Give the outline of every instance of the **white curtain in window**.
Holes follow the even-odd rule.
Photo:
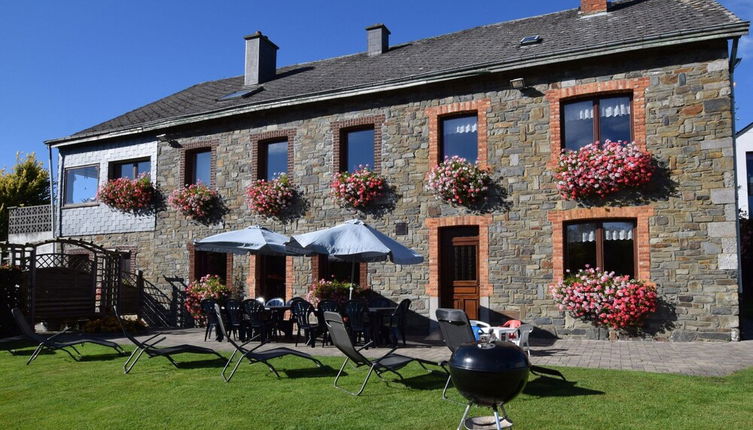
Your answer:
[[[593,106],[581,109],[566,109],[565,119],[566,121],[587,120],[593,120]]]
[[[605,99],[600,101],[600,116],[604,118],[626,116],[630,116],[630,105],[629,100],[623,99]]]
[[[450,129],[446,131],[446,134],[454,134],[477,133],[477,119],[474,117],[465,119],[453,121],[454,123]]]
[[[569,243],[582,242],[594,242],[596,239],[596,230],[572,229],[568,229],[567,234],[567,240]]]
[[[619,228],[620,227],[615,228],[605,227],[605,240],[633,240],[633,231],[631,227],[627,227]]]

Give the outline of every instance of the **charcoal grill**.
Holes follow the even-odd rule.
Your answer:
[[[497,429],[501,430],[502,426],[500,422],[499,409],[502,409],[502,418],[510,422],[503,405],[516,397],[524,388],[528,379],[530,365],[527,355],[522,349],[510,342],[495,341],[465,344],[454,351],[449,363],[450,372],[454,386],[469,401],[459,425],[458,430],[462,428],[470,409],[473,404],[490,407],[494,410],[495,425]]]

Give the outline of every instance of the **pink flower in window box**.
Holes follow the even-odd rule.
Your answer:
[[[585,146],[576,151],[563,150],[559,158],[558,164],[554,177],[558,191],[565,198],[575,200],[597,196],[603,198],[618,191],[629,188],[637,188],[650,182],[654,174],[655,169],[652,154],[640,150],[634,142],[628,143],[620,141],[613,142],[606,139],[603,145],[597,142]]]
[[[157,192],[148,175],[144,174],[135,179],[123,178],[112,179],[98,189],[97,195],[97,199],[108,206],[125,213],[139,214],[147,212],[153,209]]]
[[[295,188],[287,175],[283,174],[278,177],[269,181],[262,179],[256,181],[246,189],[246,199],[249,209],[261,215],[269,217],[279,216],[288,208],[292,205],[296,194]]]
[[[359,166],[357,170],[353,172],[341,172],[334,175],[330,185],[332,193],[342,207],[364,208],[382,196],[386,185],[386,179],[382,176],[371,170],[365,166]]]
[[[444,200],[452,204],[466,206],[478,204],[485,198],[492,181],[489,172],[476,164],[472,164],[462,157],[454,156],[449,158],[445,158],[444,162],[440,163],[431,170],[428,175],[426,189],[433,192],[436,198]]]

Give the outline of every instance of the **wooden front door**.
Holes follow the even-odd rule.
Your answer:
[[[479,297],[478,258],[479,230],[477,226],[471,227],[456,227],[441,229],[440,262],[440,306],[464,310],[470,319],[478,319]]]

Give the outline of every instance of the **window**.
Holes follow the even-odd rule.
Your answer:
[[[136,160],[114,163],[111,172],[111,179],[122,178],[134,179],[137,178],[143,174],[149,175],[151,170],[151,164],[149,159],[143,159],[141,160]]]
[[[611,96],[563,103],[562,116],[564,148],[570,150],[576,150],[595,141],[603,141],[608,139],[612,141],[632,141],[632,133],[631,96]]]
[[[259,143],[259,158],[258,179],[272,180],[282,174],[288,173],[288,140],[281,141],[274,141],[263,143]]]
[[[631,220],[624,221],[596,221],[566,224],[565,268],[573,274],[587,265],[602,268],[607,271],[613,271],[618,275],[624,275],[635,276],[635,242],[633,238],[636,222]]]
[[[452,117],[441,119],[441,130],[440,161],[453,156],[458,156],[467,160],[472,163],[478,162],[478,116],[474,114],[458,117]]]
[[[97,166],[88,166],[84,167],[71,168],[65,170],[65,181],[64,204],[68,205],[73,204],[81,204],[94,202],[98,186],[99,173]]]
[[[211,149],[208,148],[186,153],[186,184],[196,184],[201,183],[208,186],[211,185],[211,171],[212,153]]]
[[[345,171],[352,172],[356,170],[361,166],[367,166],[373,170],[375,169],[374,157],[375,151],[375,132],[373,127],[367,129],[349,130],[342,131],[340,154],[340,171]]]

